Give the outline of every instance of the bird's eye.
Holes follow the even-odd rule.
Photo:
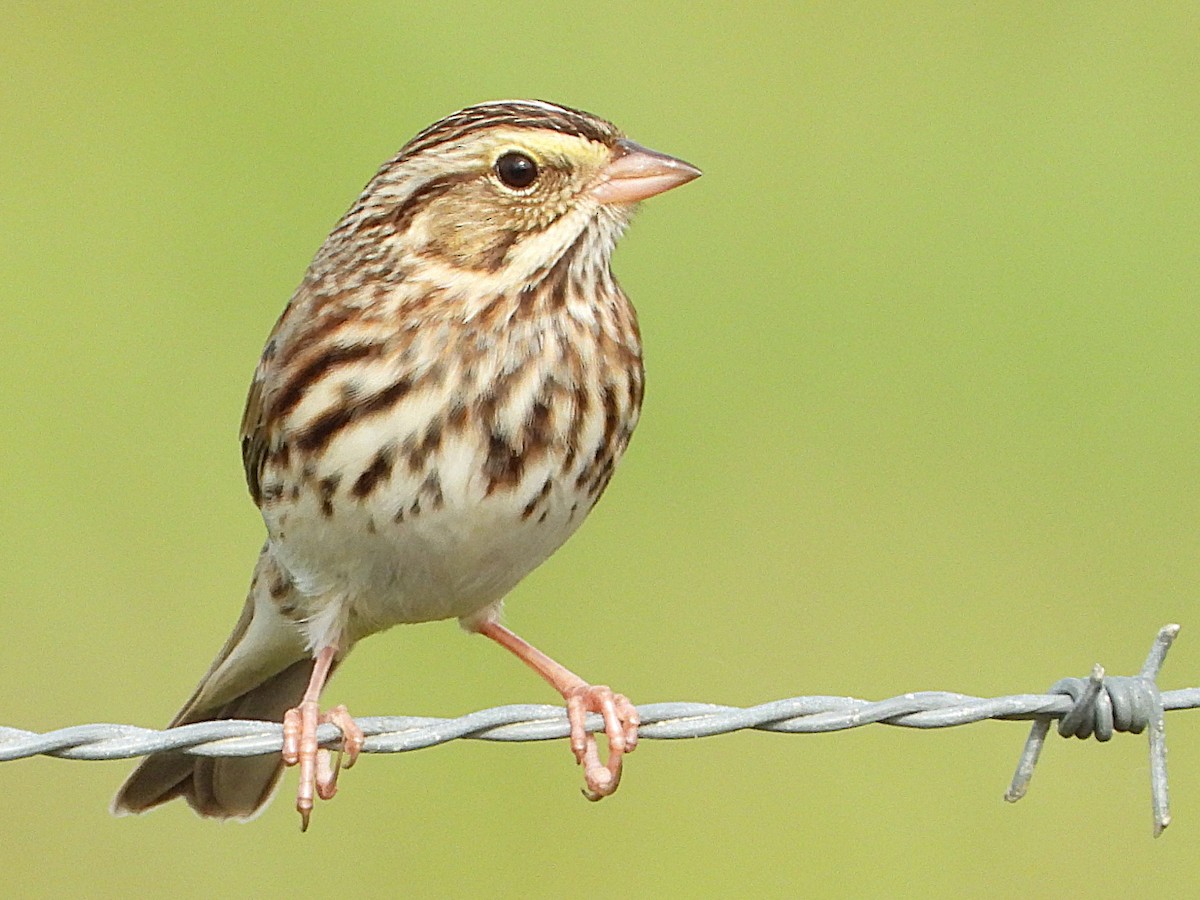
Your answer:
[[[498,158],[494,167],[497,175],[504,184],[511,188],[518,189],[529,187],[538,177],[538,168],[533,159],[523,153],[517,152],[507,152]]]

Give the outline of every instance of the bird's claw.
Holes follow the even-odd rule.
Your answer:
[[[362,749],[365,737],[343,704],[321,714],[316,700],[307,700],[286,712],[284,717],[282,758],[285,765],[300,767],[296,806],[302,820],[301,831],[307,831],[314,803],[314,795],[323,800],[329,800],[336,794],[338,773],[345,757],[345,769],[353,765]],[[318,726],[327,723],[336,724],[342,733],[342,743],[335,765],[330,751],[319,747],[317,737]]]
[[[623,755],[636,749],[638,727],[640,722],[636,708],[625,696],[614,692],[607,685],[591,685],[585,684],[569,692],[566,697],[572,750],[578,763],[584,767],[585,783],[584,796],[591,801],[597,801],[615,792],[620,783]],[[603,717],[608,746],[608,763],[601,761],[595,735],[589,733],[586,727],[586,715],[590,712],[598,713]]]

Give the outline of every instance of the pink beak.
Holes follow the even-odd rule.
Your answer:
[[[693,180],[702,174],[701,170],[684,161],[650,149],[626,139],[618,140],[613,158],[602,173],[600,182],[591,189],[591,195],[602,204],[633,204]]]

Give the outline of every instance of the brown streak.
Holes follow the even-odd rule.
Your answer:
[[[327,411],[300,434],[296,441],[298,449],[306,453],[312,453],[324,449],[337,434],[350,425],[390,409],[411,391],[413,383],[407,378],[403,378],[387,388],[350,405],[341,405]]]
[[[379,226],[387,227],[398,233],[403,233],[408,229],[414,218],[430,204],[459,184],[471,181],[478,177],[475,171],[469,172],[458,172],[432,179],[411,193],[404,201],[394,208],[363,220],[361,228],[366,229]]]
[[[533,513],[549,496],[552,486],[552,479],[548,477],[541,488],[527,504],[522,511],[521,518],[525,520],[531,517]],[[545,511],[539,521],[544,521],[545,517]]]
[[[516,230],[506,229],[484,250],[479,254],[477,264],[473,268],[479,269],[492,273],[496,273],[503,267],[509,251],[518,240],[519,234]]]
[[[457,433],[462,431],[465,427],[468,420],[468,412],[466,406],[458,401],[451,409],[447,417],[447,427],[451,433]]]
[[[583,384],[578,384],[574,391],[573,411],[567,435],[567,452],[563,465],[564,474],[574,464],[579,450],[579,444],[591,399],[589,391]]]
[[[292,365],[296,358],[312,348],[331,344],[330,337],[344,325],[360,316],[362,311],[352,302],[361,292],[361,287],[354,287],[326,292],[315,289],[309,294],[310,302],[308,309],[309,323],[290,336],[278,359],[276,371],[281,371]]]
[[[641,408],[644,397],[644,381],[635,370],[631,370],[628,374],[629,375],[627,384],[628,396],[628,414],[635,415]]]
[[[423,130],[405,145],[390,166],[408,157],[457,140],[469,133],[491,127],[502,126],[518,128],[549,129],[611,146],[622,134],[610,123],[583,111],[566,107],[547,108],[516,101],[511,103],[481,105],[460,110]]]
[[[386,446],[378,451],[369,466],[358,478],[352,488],[351,493],[356,498],[363,499],[370,495],[379,483],[387,480],[390,476],[392,471],[394,454],[394,447]]]
[[[584,229],[547,271],[541,282],[539,296],[544,299],[549,310],[561,310],[566,304],[572,264],[584,245],[588,233]]]
[[[431,471],[420,487],[419,492],[426,494],[429,498],[431,504],[434,509],[441,509],[444,504],[444,497],[439,475],[437,471]]]
[[[483,470],[488,480],[486,495],[490,496],[497,488],[512,489],[519,485],[524,465],[523,457],[512,448],[502,436],[494,432],[490,435],[488,456]]]
[[[605,413],[603,437],[601,443],[602,448],[611,448],[620,420],[620,411],[616,391],[610,383],[604,390],[603,400]]]
[[[589,495],[594,496],[597,502],[607,487],[610,481],[614,471],[614,460],[610,457],[607,458],[588,488]]]
[[[275,400],[270,418],[279,419],[290,413],[300,402],[311,387],[334,369],[381,353],[384,347],[381,343],[361,343],[336,347],[308,362],[291,378]]]
[[[428,424],[424,437],[418,442],[415,434],[406,439],[403,450],[406,455],[408,468],[411,472],[416,473],[424,469],[428,456],[436,451],[440,446],[442,438],[442,425],[440,419],[436,417]]]
[[[509,297],[502,293],[486,302],[476,315],[475,319],[481,328],[488,331],[496,331],[501,315],[507,310]]]
[[[494,385],[490,391],[482,396],[478,403],[478,411],[480,422],[486,427],[494,427],[497,416],[498,399],[495,392],[497,385],[503,383],[502,381]]]
[[[551,419],[551,408],[545,400],[539,399],[533,404],[529,418],[527,443],[531,442],[543,446],[548,445],[552,440],[552,434],[550,425]]]
[[[335,474],[323,478],[320,482],[320,489],[322,505],[321,510],[323,515],[328,518],[333,516],[332,499],[341,481],[341,474]]]

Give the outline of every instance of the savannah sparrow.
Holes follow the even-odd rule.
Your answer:
[[[208,758],[161,752],[142,761],[113,801],[114,813],[139,813],[180,795],[202,816],[246,819],[267,805],[284,765],[299,765],[298,811],[306,828],[315,798],[334,795],[338,765],[316,743],[317,726],[330,721],[340,726],[349,765],[362,748],[363,736],[343,706],[320,714],[318,699],[329,676],[359,639],[395,625],[451,618],[504,646],[541,675],[566,699],[574,755],[585,768],[586,795],[597,800],[618,788],[623,754],[636,745],[638,720],[633,704],[607,687],[589,684],[499,624],[502,597],[572,535],[602,494],[637,422],[643,394],[642,352],[635,312],[610,270],[610,256],[637,202],[694,179],[699,169],[631,142],[614,125],[585,112],[532,99],[482,103],[454,113],[421,132],[384,164],[323,244],[268,340],[249,392],[240,435],[246,477],[268,530],[240,620],[215,662],[171,725],[230,718],[284,721],[283,756]],[[583,724],[586,712],[601,713],[610,750],[606,764]]]

